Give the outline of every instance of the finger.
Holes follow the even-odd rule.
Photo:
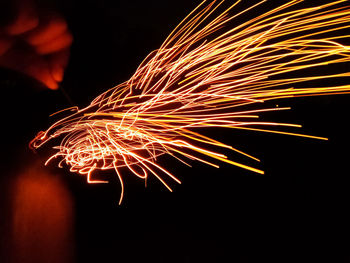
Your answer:
[[[69,48],[73,41],[73,38],[70,32],[66,31],[65,33],[61,35],[49,42],[36,46],[35,48],[38,54],[45,55],[57,52],[64,49]]]
[[[55,17],[51,17],[47,22],[41,22],[41,24],[36,28],[27,34],[29,35],[26,36],[26,40],[30,45],[35,46],[41,45],[45,43],[48,43],[62,35],[67,31],[67,24],[64,19],[56,15]]]
[[[49,64],[52,77],[56,80],[54,81],[60,82],[63,80],[64,72],[65,69],[68,63],[70,52],[70,50],[68,49],[64,49],[64,50],[57,52],[49,56]]]
[[[5,28],[5,30],[8,34],[13,36],[22,34],[31,30],[32,30],[37,27],[39,23],[39,19],[37,15],[37,13],[34,6],[30,2],[32,1],[23,1],[18,7],[18,12],[16,17],[12,23]]]

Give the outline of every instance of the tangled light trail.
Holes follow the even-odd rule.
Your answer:
[[[121,168],[127,168],[135,175],[146,180],[149,175],[155,176],[171,191],[170,185],[166,182],[166,176],[180,183],[174,175],[156,162],[160,155],[169,155],[187,164],[186,159],[199,161],[215,167],[219,167],[215,161],[225,162],[255,172],[263,174],[261,170],[228,159],[224,154],[208,149],[217,148],[228,148],[253,159],[257,159],[228,145],[203,135],[200,128],[208,127],[242,129],[293,135],[321,139],[325,138],[287,132],[276,128],[281,126],[288,127],[301,127],[294,124],[265,122],[257,120],[259,113],[285,110],[289,108],[270,108],[262,105],[264,101],[301,96],[348,93],[350,89],[350,85],[326,86],[309,86],[314,80],[335,79],[350,77],[350,72],[309,74],[307,70],[311,68],[321,68],[330,64],[350,62],[350,47],[341,43],[349,37],[344,30],[350,28],[350,7],[342,0],[316,6],[298,7],[303,0],[294,0],[274,8],[242,23],[242,18],[256,11],[268,1],[255,2],[250,7],[234,12],[241,7],[241,1],[237,1],[228,8],[220,11],[224,1],[204,1],[183,20],[168,37],[159,49],[152,52],[141,64],[129,80],[105,92],[92,101],[90,105],[55,123],[46,132],[40,132],[31,143],[32,148],[37,148],[57,137],[62,138],[60,145],[53,147],[58,151],[46,161],[58,158],[60,167],[65,163],[70,167],[70,171],[86,175],[88,183],[101,183],[106,181],[92,180],[92,172],[99,170],[115,170],[122,187],[120,203],[124,192]],[[294,88],[293,85],[307,84],[302,87]],[[238,21],[239,25],[229,26]]]

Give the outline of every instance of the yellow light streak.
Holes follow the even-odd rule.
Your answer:
[[[303,0],[289,1],[271,10],[261,8],[268,0],[259,1],[242,10],[243,0],[233,1],[227,9],[223,8],[225,0],[219,1],[204,1],[183,20],[169,35],[159,49],[152,52],[144,59],[130,79],[98,96],[85,109],[68,108],[76,111],[55,123],[47,130],[38,134],[30,144],[34,149],[58,137],[62,142],[53,148],[57,151],[46,163],[59,159],[59,167],[67,164],[72,172],[86,175],[88,183],[104,183],[105,181],[92,179],[94,171],[114,170],[121,185],[121,202],[124,194],[123,169],[146,181],[151,174],[172,192],[169,180],[181,183],[177,177],[158,163],[159,156],[168,155],[188,165],[187,160],[197,161],[218,168],[216,161],[230,164],[260,174],[265,173],[257,168],[230,160],[219,149],[230,150],[256,161],[260,160],[234,147],[203,134],[210,128],[227,128],[296,136],[314,139],[328,140],[324,137],[295,133],[274,128],[302,127],[296,124],[259,121],[263,113],[291,109],[287,107],[278,108],[264,107],[264,102],[295,97],[350,93],[350,86],[346,83],[330,86],[322,85],[322,80],[348,80],[350,73],[340,66],[335,70],[328,70],[333,64],[350,63],[350,47],[345,44],[350,38],[349,34],[344,33],[350,26],[350,6],[343,0],[303,8]],[[252,11],[257,12],[257,16],[247,21],[243,18]],[[310,75],[307,70],[325,68],[316,75]]]

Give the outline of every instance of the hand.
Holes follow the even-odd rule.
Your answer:
[[[37,80],[49,88],[54,90],[58,88],[58,84],[62,81],[64,75],[64,71],[68,63],[70,46],[73,40],[72,36],[68,29],[66,21],[59,15],[55,13],[45,13],[39,12],[35,5],[30,1],[23,1],[17,6],[16,17],[8,25],[0,28],[0,67],[3,67],[18,71]]]

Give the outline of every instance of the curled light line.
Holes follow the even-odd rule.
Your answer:
[[[201,129],[216,127],[298,136],[324,140],[328,138],[274,129],[278,127],[300,128],[297,124],[256,121],[261,113],[291,109],[287,107],[279,108],[264,107],[263,102],[284,98],[333,94],[345,94],[350,92],[350,85],[342,84],[328,87],[318,84],[308,87],[299,87],[304,83],[350,77],[350,72],[321,73],[316,76],[309,76],[305,70],[350,61],[350,47],[341,42],[350,38],[343,32],[350,27],[350,7],[342,0],[310,7],[298,7],[304,0],[291,0],[247,21],[241,21],[242,16],[260,8],[267,0],[259,1],[243,10],[239,9],[243,1],[234,1],[232,5],[222,11],[224,1],[204,1],[175,28],[159,48],[146,57],[129,80],[104,92],[93,100],[90,105],[82,109],[74,108],[75,112],[55,123],[47,130],[38,134],[31,143],[31,148],[38,148],[54,139],[61,138],[61,145],[53,147],[57,152],[47,159],[46,165],[54,159],[60,159],[58,166],[69,165],[70,171],[86,175],[88,183],[98,183],[106,181],[92,179],[94,171],[114,170],[121,184],[121,203],[124,193],[123,173],[125,169],[146,181],[150,173],[171,191],[169,180],[181,183],[177,177],[157,162],[161,155],[169,155],[189,166],[185,159],[195,160],[219,168],[215,161],[228,163],[263,175],[263,170],[230,160],[217,150],[221,148],[229,149],[257,161],[259,159],[224,143],[204,135]],[[300,72],[296,78],[288,75],[295,72]],[[230,27],[236,20],[240,24]]]

